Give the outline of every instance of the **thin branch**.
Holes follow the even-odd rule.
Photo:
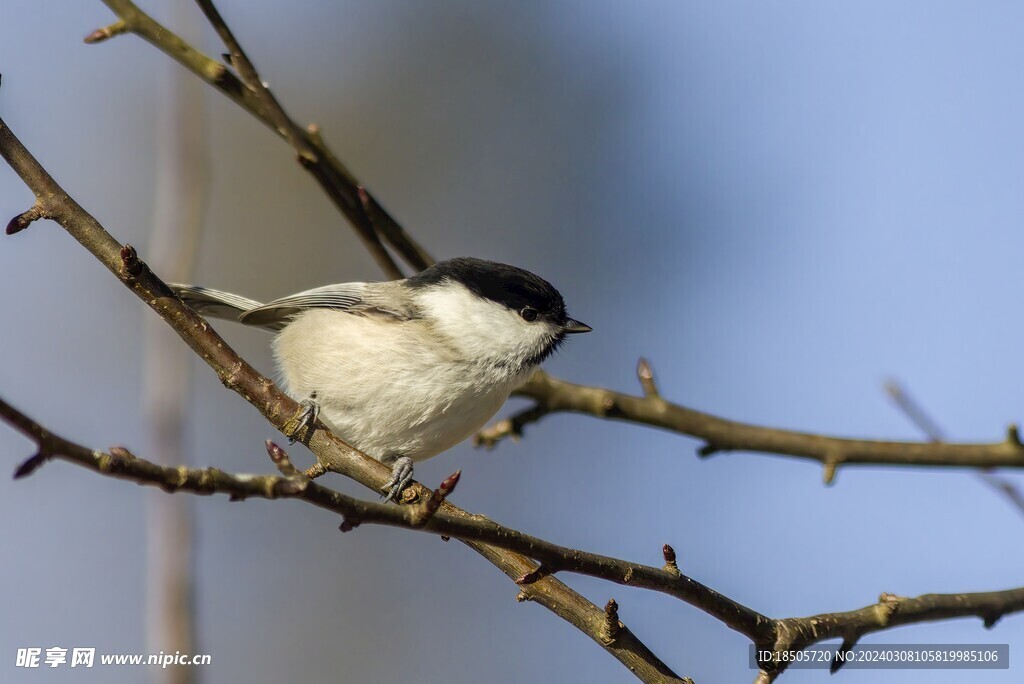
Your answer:
[[[502,439],[509,438],[516,442],[522,438],[525,427],[540,420],[551,412],[545,403],[538,402],[534,405],[516,413],[509,417],[500,420],[491,426],[483,428],[474,435],[473,440],[474,446],[490,448],[495,447]],[[528,382],[532,382],[532,377]]]
[[[569,412],[657,427],[703,440],[697,454],[704,456],[730,451],[760,452],[801,458],[821,462],[832,475],[837,467],[848,465],[924,466],[981,468],[990,467],[1024,468],[1024,449],[1015,426],[1009,428],[1005,440],[998,442],[969,444],[851,439],[759,426],[726,419],[668,402],[659,395],[635,396],[603,388],[570,383],[539,371],[515,391],[516,395],[534,399],[535,405],[482,431],[475,440],[479,444],[491,447],[504,438],[520,436],[525,427],[552,413]]]
[[[1021,513],[1024,513],[1024,493],[1017,487],[1015,483],[1004,477],[1002,477],[988,469],[981,469],[977,474],[980,480],[991,489],[1002,496]]]
[[[981,617],[985,629],[992,628],[1004,615],[1024,611],[1024,587],[1000,591],[952,594],[927,594],[912,599],[883,592],[877,603],[852,611],[820,614],[802,618],[787,618],[776,621],[776,641],[770,646],[776,653],[802,649],[814,644],[838,638],[843,639],[842,649],[849,650],[865,635],[905,625],[964,617]],[[771,664],[762,663],[762,681],[772,681],[783,671],[788,663],[780,662],[775,670]]]
[[[242,359],[208,324],[186,305],[139,259],[134,247],[119,244],[96,220],[72,199],[29,153],[0,118],[0,154],[35,195],[38,218],[52,218],[108,268],[127,287],[145,302],[215,371],[225,387],[237,393],[262,413],[273,426],[291,436],[287,428],[299,411],[298,404]],[[520,590],[519,598],[537,602],[580,629],[644,682],[680,681],[678,676],[631,634],[610,645],[604,643],[598,630],[603,614],[599,608],[553,577]],[[390,469],[348,445],[320,424],[304,441],[325,469],[342,474],[376,491],[390,478]],[[536,564],[526,556],[478,542],[466,543],[514,580],[535,569]],[[224,475],[219,471],[209,469],[191,475],[198,491],[209,487],[210,481]],[[42,450],[18,469],[19,477],[29,473],[55,454]],[[440,509],[449,518],[461,520],[483,520],[445,502]],[[12,415],[9,422],[30,434],[37,434],[23,416]],[[412,491],[422,499],[430,492],[414,482]],[[256,481],[262,486],[285,486],[265,479]],[[228,483],[224,486],[245,487],[245,483]],[[66,444],[73,451],[76,445]]]
[[[900,384],[893,380],[889,380],[884,385],[884,390],[896,406],[904,415],[913,424],[932,442],[941,442],[945,441],[942,430],[926,411],[909,394]]]
[[[353,188],[327,164],[323,164],[303,129],[291,119],[259,74],[221,15],[211,0],[195,0],[229,51],[227,57],[238,73],[243,83],[254,95],[259,108],[259,116],[268,122],[296,150],[298,162],[317,179],[340,208],[348,210],[345,214],[373,257],[389,277],[402,278],[403,274],[382,244],[380,237],[366,213],[355,211],[357,205],[352,204],[351,193]]]
[[[205,55],[145,13],[129,0],[102,0],[119,19],[114,25],[94,32],[85,39],[87,43],[95,43],[123,33],[132,33],[146,40],[224,94],[278,134],[295,148],[299,162],[318,182],[335,205],[350,222],[358,236],[384,273],[391,278],[402,278],[403,274],[380,241],[383,236],[417,271],[434,262],[428,254],[402,231],[378,229],[378,224],[368,215],[360,196],[361,186],[326,147],[318,131],[312,132],[300,126],[290,118],[267,87],[213,5],[203,0],[200,4],[229,49],[233,66],[239,70],[241,78],[225,65]],[[390,223],[396,225],[393,219],[380,209]]]
[[[928,437],[931,441],[936,443],[944,441],[944,433],[938,425],[904,387],[895,381],[891,380],[885,383],[885,390],[898,409]],[[1016,508],[1019,513],[1024,513],[1024,495],[1012,481],[997,474],[990,468],[981,468],[976,474],[983,483],[996,493],[1005,498]],[[1019,442],[1015,427],[1011,428],[1012,432],[1011,438]]]
[[[293,146],[303,162],[310,163],[315,162],[317,156],[303,134],[301,128],[292,121],[264,81],[260,77],[252,63],[213,3],[209,0],[196,0],[196,2],[229,51],[227,56],[239,75],[243,83],[254,95],[260,107],[261,117],[268,119],[281,136]]]

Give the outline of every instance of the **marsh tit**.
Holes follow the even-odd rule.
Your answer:
[[[305,291],[265,303],[202,287],[171,285],[176,294],[202,316],[236,321],[277,333],[271,345],[286,390],[303,405],[299,430],[313,426],[318,418],[352,446],[393,468],[391,480],[381,490],[393,501],[412,479],[413,463],[437,455],[474,434],[498,411],[512,390],[560,346],[567,334],[589,332],[592,328],[568,316],[561,294],[547,281],[521,268],[464,256],[443,261],[407,279],[386,282],[334,284]]]

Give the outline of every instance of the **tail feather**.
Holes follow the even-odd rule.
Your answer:
[[[247,311],[263,306],[260,302],[233,294],[199,286],[176,284],[168,284],[175,294],[194,310],[203,316],[239,322],[240,316]],[[257,326],[272,330],[279,329],[279,325],[272,324]]]

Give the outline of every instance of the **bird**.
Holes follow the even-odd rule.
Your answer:
[[[270,345],[284,390],[301,404],[296,435],[320,422],[358,450],[392,467],[391,479],[381,488],[384,499],[396,502],[413,477],[413,464],[441,453],[475,433],[498,412],[512,391],[561,346],[569,334],[590,332],[593,328],[568,316],[562,294],[546,280],[522,268],[472,257],[443,260],[406,279],[379,282],[353,282],[322,286],[263,303],[233,294],[194,285],[169,284],[177,296],[203,317],[233,321],[276,333]]]

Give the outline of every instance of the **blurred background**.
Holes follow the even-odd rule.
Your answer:
[[[300,122],[317,122],[337,155],[435,256],[474,255],[520,265],[551,280],[595,333],[573,339],[546,367],[561,378],[636,392],[636,358],[650,358],[664,396],[735,420],[840,435],[901,439],[922,437],[882,392],[887,378],[902,381],[953,440],[992,441],[1022,415],[1020,277],[1024,208],[1024,7],[1016,3],[882,2],[417,2],[220,0],[218,6],[288,111]],[[418,479],[431,485],[461,467],[456,505],[562,544],[660,566],[662,543],[674,545],[682,571],[764,614],[780,617],[859,608],[886,592],[907,595],[1011,588],[1022,584],[1024,516],[967,471],[850,467],[826,488],[817,465],[780,457],[727,453],[699,462],[692,439],[637,426],[559,414],[488,453],[465,444],[417,467]],[[426,535],[368,526],[340,536],[335,518],[306,504],[190,496],[194,519],[198,651],[213,655],[199,681],[556,681],[631,682],[634,678],[599,647],[537,605],[515,603],[516,586],[465,547]],[[64,4],[9,0],[0,7],[0,113],[46,168],[117,238],[149,254],[171,61],[133,35],[86,47],[81,37],[113,20],[100,1]],[[58,462],[19,482],[0,477],[5,608],[0,623],[0,680],[134,683],[154,674],[143,668],[15,669],[16,648],[92,646],[105,653],[145,652],[146,564],[148,500],[160,494]],[[144,321],[154,315],[56,225],[41,223],[0,243],[0,395],[60,434],[100,449],[117,443],[148,454],[143,404]],[[205,209],[194,278],[202,284],[264,299],[327,283],[381,277],[349,228],[283,143],[224,97],[205,87],[198,105],[207,140]],[[621,619],[677,672],[701,682],[750,681],[746,640],[694,608],[661,595],[568,575],[561,578],[598,605],[616,597]],[[224,389],[207,366],[192,358],[185,447],[192,463],[243,472],[271,471],[262,441],[279,437],[252,407]],[[1011,643],[1011,670],[966,673],[972,682],[1020,682],[1024,618],[1018,614],[986,632],[976,618],[912,626],[867,638],[872,643]],[[849,671],[835,675],[844,682],[955,682],[962,671]],[[217,327],[245,358],[270,373],[269,336],[224,323]],[[31,206],[30,192],[5,165],[0,170],[0,213],[5,220]],[[191,2],[142,2],[159,19],[202,25]],[[10,470],[32,451],[30,442],[0,425],[0,452]],[[781,682],[823,682],[823,671],[790,671]],[[208,55],[224,51],[209,29],[198,40]],[[324,482],[366,496],[336,475]],[[312,455],[295,446],[292,459],[307,466]]]

